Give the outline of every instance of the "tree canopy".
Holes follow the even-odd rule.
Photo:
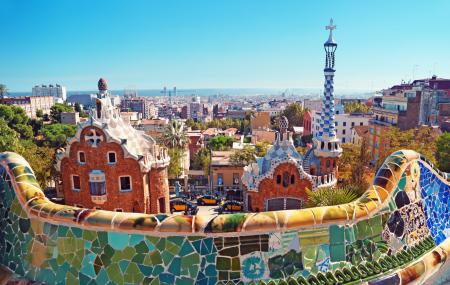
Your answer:
[[[437,139],[436,144],[437,147],[436,156],[437,163],[440,170],[446,172],[450,172],[450,133],[446,132],[445,132]]]
[[[25,110],[20,107],[16,106],[8,105],[4,105],[0,104],[0,119],[3,119],[7,123],[10,128],[14,130],[19,134],[21,139],[31,139],[33,136],[33,132],[32,128],[29,124],[29,117],[26,115]]]
[[[66,103],[55,103],[51,108],[50,113],[50,117],[53,123],[60,123],[61,121],[61,113],[64,112],[72,112],[74,111],[72,107]]]
[[[45,125],[40,131],[40,133],[43,137],[43,142],[42,140],[43,145],[55,148],[65,147],[67,139],[73,137],[76,133],[76,126],[72,125],[64,124],[57,124]]]
[[[189,139],[182,123],[176,120],[172,120],[167,126],[164,133],[162,138],[164,145],[165,145],[169,148],[183,148],[189,143]]]
[[[234,138],[226,136],[220,135],[209,139],[208,143],[211,148],[216,151],[220,151],[227,150],[231,148],[234,141]]]
[[[281,114],[282,116],[286,116],[289,122],[289,127],[291,130],[293,126],[303,126],[303,121],[304,115],[306,111],[300,104],[295,102],[289,105],[285,108]]]
[[[383,136],[386,140],[380,143],[385,143],[384,150],[380,154],[377,164],[378,168],[383,164],[387,156],[396,151],[402,149],[410,149],[422,154],[433,163],[436,163],[436,141],[440,134],[430,127],[421,127],[417,129],[413,129],[402,131],[395,127],[390,127],[383,130]]]
[[[350,102],[344,105],[344,109],[345,113],[367,113],[371,112],[371,108],[365,104],[356,102]]]
[[[207,176],[209,171],[210,157],[210,153],[208,149],[204,148],[202,148],[194,155],[192,161],[191,168],[195,170],[202,170],[204,171],[204,175]]]

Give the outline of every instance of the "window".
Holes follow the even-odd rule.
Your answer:
[[[74,207],[83,208],[84,208],[84,206],[80,204],[74,204]]]
[[[288,187],[290,180],[290,176],[288,172],[284,172],[283,175],[283,185],[285,188]]]
[[[111,164],[115,164],[116,162],[116,153],[114,152],[108,152],[108,163]]]
[[[342,143],[345,143],[346,142],[345,138],[342,138]]]
[[[353,128],[355,126],[355,122],[352,122],[351,125]]]
[[[295,175],[291,175],[291,182],[290,180],[291,184],[293,184],[295,183]]]
[[[338,126],[338,122],[336,120],[335,122],[335,126]]]
[[[114,211],[119,212],[123,212],[123,209],[121,208],[115,208]]]
[[[363,126],[363,122],[360,122],[360,126]]]
[[[281,175],[277,175],[276,182],[277,184],[281,184]]]
[[[346,130],[344,128],[342,131],[343,136],[344,135],[346,134]]]
[[[218,173],[217,181],[217,185],[218,185],[222,186],[223,184],[223,175],[222,173]]]
[[[101,207],[96,207],[98,206],[94,207],[95,210],[101,210]]]
[[[80,191],[80,177],[76,175],[73,175],[72,178],[72,190],[75,191]]]
[[[105,175],[103,171],[99,170],[94,170],[89,173],[89,186],[90,194],[93,196],[101,196],[106,195],[106,184]]]
[[[346,122],[343,122],[343,126],[345,127],[346,126]]]
[[[79,151],[78,154],[78,162],[81,164],[85,164],[86,162],[85,153],[83,151]]]
[[[239,173],[233,173],[233,185],[239,185]]]
[[[119,178],[120,182],[120,191],[126,192],[124,191],[130,191],[132,190],[131,185],[131,177],[129,176],[122,176]]]
[[[331,164],[330,160],[326,160],[326,167],[329,168]]]

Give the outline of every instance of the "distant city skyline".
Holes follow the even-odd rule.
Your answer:
[[[405,81],[437,75],[441,77],[450,77],[450,56],[447,50],[450,43],[447,33],[447,12],[450,8],[450,2],[442,0],[432,2],[416,1],[380,1],[367,3],[359,1],[322,1],[318,3],[295,1],[135,1],[131,3],[119,1],[32,1],[22,2],[3,0],[0,4],[0,32],[4,40],[0,47],[0,83],[6,84],[11,92],[31,92],[32,86],[40,84],[62,84],[70,91],[94,90],[99,77],[108,78],[110,89],[157,89],[176,86],[180,89],[259,88],[280,89],[303,88],[323,89],[323,51],[322,46],[328,35],[325,27],[332,16],[337,26],[334,37],[338,43],[335,84],[336,90],[351,90],[374,91]]]

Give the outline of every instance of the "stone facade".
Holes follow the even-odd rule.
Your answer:
[[[307,200],[306,188],[312,189],[311,182],[306,179],[300,178],[300,174],[296,166],[289,163],[284,163],[275,168],[273,177],[266,178],[260,183],[258,192],[254,191],[248,191],[247,205],[249,211],[259,212],[260,211],[265,211],[268,207],[268,201],[275,199],[286,198],[299,200],[301,205]],[[287,183],[283,180],[287,178]]]

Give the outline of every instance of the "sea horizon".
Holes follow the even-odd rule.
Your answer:
[[[198,97],[220,96],[279,96],[286,95],[283,97],[313,97],[322,95],[323,90],[318,88],[290,88],[286,89],[278,88],[192,88],[188,89],[177,89],[177,97],[200,96]],[[160,89],[118,89],[114,90],[110,90],[111,94],[122,96],[128,92],[136,92],[137,96],[148,97],[154,97],[163,96],[163,91]],[[348,89],[337,89],[335,92],[336,97],[345,98],[353,98],[357,97],[366,98],[375,95],[375,91]],[[67,97],[80,94],[94,94],[99,91],[93,90],[79,90],[77,91],[67,91]],[[33,92],[9,92],[8,97],[31,96]],[[173,96],[173,89],[167,89],[166,97],[170,91]]]

